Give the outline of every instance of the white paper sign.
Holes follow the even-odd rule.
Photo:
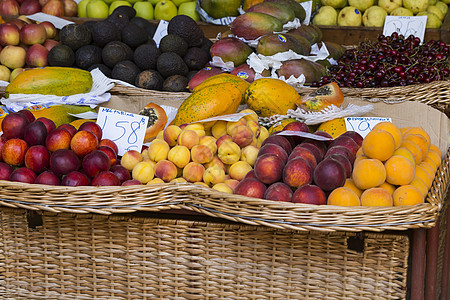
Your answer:
[[[162,38],[168,34],[167,30],[169,22],[164,20],[160,20],[157,28],[154,34],[153,39],[158,47],[159,47],[159,44]]]
[[[363,137],[364,137],[372,130],[375,125],[381,122],[392,122],[391,118],[373,117],[346,117],[345,120],[346,129],[349,131],[354,131],[358,133]]]
[[[304,9],[306,13],[306,16],[302,24],[309,25],[311,19],[312,9],[313,1],[305,1],[307,2],[303,2],[299,3]]]
[[[423,42],[426,28],[427,16],[386,16],[384,25],[383,30],[383,35],[390,36],[394,32],[401,34],[406,38],[411,35],[419,37]]]
[[[333,139],[331,138],[330,138],[318,135],[319,134],[315,134],[304,132],[299,131],[283,130],[285,131],[281,131],[274,134],[276,135],[289,136],[296,136],[313,139],[313,140],[324,141],[330,141]]]
[[[74,23],[74,22],[66,20],[62,18],[47,14],[40,12],[39,12],[32,15],[28,15],[27,18],[28,18],[35,21],[41,22],[48,21],[52,23],[56,28],[61,29],[66,25]]]
[[[98,111],[97,123],[103,130],[103,138],[109,139],[115,142],[118,147],[118,155],[121,156],[129,150],[136,150],[140,152],[142,147],[148,122],[148,117],[143,115],[135,114],[114,109],[102,107]]]

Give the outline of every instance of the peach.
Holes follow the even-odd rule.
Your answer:
[[[192,147],[191,152],[191,160],[198,163],[202,164],[210,162],[214,157],[214,155],[211,151],[209,147],[205,145],[196,145]]]
[[[232,137],[232,141],[239,145],[242,148],[251,144],[253,139],[253,133],[249,127],[245,125],[235,126],[231,131],[230,136]]]
[[[258,137],[258,141],[262,144],[265,140],[266,139],[269,137],[269,133],[266,127],[262,126],[260,128],[260,133]]]
[[[227,121],[219,120],[212,126],[211,130],[212,136],[218,139],[223,136],[227,134]]]
[[[361,146],[363,141],[363,137],[357,132],[353,131],[347,131],[343,133],[342,136],[348,136],[352,138],[358,145],[360,148]]]
[[[324,157],[325,158],[333,154],[340,154],[345,156],[350,162],[353,165],[356,158],[354,154],[346,147],[341,145],[335,145],[328,148],[328,149]]]
[[[247,108],[240,111],[238,112],[241,113],[245,113],[247,114],[242,117],[248,122],[251,121],[258,122],[259,119],[258,116],[254,110]]]
[[[238,161],[230,166],[228,173],[232,179],[241,180],[245,177],[248,172],[252,170],[252,166],[247,162],[243,161]]]
[[[238,161],[239,161],[241,154],[241,148],[235,143],[231,141],[224,141],[218,148],[218,156],[223,163],[226,164],[232,164]]]
[[[345,183],[346,177],[345,170],[341,163],[334,159],[330,159],[326,158],[319,163],[314,170],[313,175],[314,180],[315,184],[325,191],[331,191],[339,187],[342,187]]]
[[[102,138],[103,133],[101,127],[94,121],[87,121],[80,125],[81,126],[77,129],[80,130],[85,130],[90,131],[96,135],[99,141],[103,139]]]
[[[168,160],[161,160],[156,163],[156,165],[154,169],[156,178],[161,178],[164,182],[169,182],[177,177],[177,168],[174,163]]]
[[[98,140],[96,136],[91,132],[90,131],[80,130],[75,133],[70,142],[70,147],[78,156],[83,157],[87,154],[96,149],[97,149],[98,145]]]
[[[361,204],[360,198],[357,195],[354,191],[349,188],[345,187],[340,187],[335,189],[328,195],[327,202],[328,205],[347,206],[360,206]]]
[[[158,132],[155,138],[156,139],[164,140],[164,130],[162,130]]]
[[[244,178],[244,179],[247,178],[253,178],[257,179],[257,177],[256,177],[254,169],[250,171],[249,171]]]
[[[284,149],[284,148],[276,144],[266,144],[260,148],[259,151],[258,156],[269,153],[278,156],[282,161],[285,165],[288,160],[288,155]]]
[[[317,165],[317,162],[315,157],[313,153],[311,151],[304,147],[300,147],[296,146],[289,155],[288,160],[291,160],[300,157],[306,160],[310,165],[313,170]]]
[[[202,165],[198,163],[194,162],[189,162],[183,169],[183,170],[182,174],[184,179],[189,182],[195,182],[202,181],[203,179],[203,175],[205,171],[205,167]]]
[[[221,161],[219,157],[215,155],[211,161],[203,165],[207,168],[211,166],[216,165],[220,167],[225,171],[226,171],[226,167],[224,163]]]
[[[316,145],[309,143],[302,143],[300,144],[295,147],[302,147],[307,149],[311,151],[315,157],[316,158],[316,162],[319,163],[322,159],[323,161],[323,155],[321,151]]]
[[[266,185],[257,179],[255,178],[244,178],[236,187],[234,193],[237,195],[241,195],[249,197],[260,198],[262,199],[265,193],[266,189]]]
[[[199,139],[200,139],[196,131],[192,130],[182,130],[179,135],[177,140],[177,144],[180,145],[186,146],[189,149],[198,144],[199,144]]]
[[[175,125],[168,125],[163,131],[163,139],[172,147],[176,145],[177,143],[177,139],[182,130],[177,126]]]
[[[232,141],[232,139],[230,135],[224,134],[226,135],[224,135],[220,137],[216,140],[216,144],[217,148],[220,147],[221,144],[226,141]]]
[[[110,160],[110,164],[111,166],[116,164],[117,162],[117,155],[116,153],[111,147],[107,146],[101,146],[96,149],[99,150],[103,152],[107,155]]]
[[[220,183],[218,183],[212,186],[212,189],[222,192],[230,194],[233,194],[233,190],[229,186],[222,182]]]
[[[209,188],[209,187],[206,183],[202,182],[194,182],[195,185],[199,185]]]
[[[260,181],[266,184],[271,184],[275,182],[280,181],[283,175],[283,170],[285,166],[282,160],[277,156],[273,154],[268,153],[260,156],[256,159],[254,167],[255,175]]]
[[[182,130],[192,130],[196,132],[199,137],[200,138],[204,136],[205,136],[205,128],[203,124],[201,123],[191,123],[193,124],[189,124]]]
[[[235,189],[237,185],[238,185],[240,181],[235,179],[225,179],[224,183],[228,185],[233,191],[233,193]]]
[[[2,160],[6,163],[13,166],[22,166],[24,163],[25,156],[28,149],[29,148],[27,144],[24,140],[15,138],[7,140],[3,147],[2,152]]]
[[[100,140],[98,145],[99,147],[102,146],[108,146],[112,148],[116,153],[117,155],[118,153],[118,148],[117,144],[113,141],[109,139],[104,139]]]
[[[247,122],[245,118],[242,118],[237,121],[228,121],[226,125],[226,133],[231,136],[234,129],[235,128],[242,125],[246,125]]]
[[[177,145],[170,149],[168,153],[168,160],[175,164],[178,168],[184,168],[190,161],[190,152],[188,148],[184,146]]]
[[[329,148],[334,146],[337,145],[343,146],[350,150],[355,156],[360,147],[351,137],[347,136],[342,136],[342,135],[338,137],[330,143]]]
[[[188,181],[182,177],[178,177],[169,182],[172,183],[185,183]]]
[[[410,160],[414,165],[416,164],[414,155],[412,153],[408,148],[403,147],[399,147],[394,151],[393,156],[398,155],[400,155]]]
[[[250,120],[248,121],[246,126],[250,129],[253,134],[254,137],[258,138],[261,132],[261,127],[257,121]]]
[[[225,172],[223,169],[218,166],[211,166],[204,171],[203,176],[203,180],[207,185],[212,186],[218,183],[224,182],[226,177]]]
[[[344,155],[339,154],[335,153],[337,154],[333,154],[327,157],[327,159],[334,159],[341,163],[344,168],[346,178],[347,178],[351,177],[352,173],[352,166],[350,162]]]
[[[154,177],[156,178],[154,178],[146,183],[146,185],[151,185],[157,183],[164,183],[164,181],[160,178]]]
[[[217,149],[216,138],[213,138],[215,137],[208,135],[204,135],[206,136],[201,137],[199,141],[199,145],[204,145],[208,147],[211,151],[214,156],[217,152]]]
[[[70,134],[66,129],[60,128],[52,131],[48,134],[46,138],[45,145],[49,151],[53,152],[59,149],[69,149],[72,136]]]
[[[139,162],[133,167],[132,172],[132,178],[138,180],[142,183],[145,184],[154,178],[155,172],[153,167],[151,163],[144,161],[140,161],[142,162]]]
[[[129,171],[132,171],[135,165],[143,160],[143,158],[140,152],[136,150],[127,150],[129,151],[125,152],[120,161],[120,164],[124,167]]]
[[[290,154],[292,150],[292,146],[288,139],[286,137],[279,135],[275,135],[273,134],[268,137],[262,142],[261,147],[267,144],[276,144],[280,146],[285,150],[287,154]]]
[[[275,201],[290,202],[293,195],[292,189],[289,186],[282,182],[278,182],[271,184],[266,190],[264,194],[263,199],[271,200]]]
[[[168,143],[163,140],[155,139],[150,144],[148,150],[149,158],[154,161],[156,162],[167,159],[169,150],[170,150],[170,145],[169,147]]]
[[[258,147],[251,145],[249,145],[241,149],[241,155],[240,159],[241,161],[245,161],[250,164],[249,165],[253,167],[257,157],[258,157],[259,151]]]
[[[393,200],[392,196],[386,189],[378,187],[374,187],[366,190],[363,192],[360,198],[362,207],[363,206],[393,206]]]
[[[288,160],[288,161],[283,171],[283,182],[293,188],[297,188],[305,184],[311,184],[313,177],[313,169],[309,163],[309,162],[302,158],[300,157],[294,159]]]
[[[292,202],[296,203],[300,203],[318,205],[323,205],[327,204],[327,198],[325,192],[319,187],[315,185],[310,184],[306,184],[296,189],[292,197]]]

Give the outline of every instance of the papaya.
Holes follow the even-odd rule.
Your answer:
[[[254,110],[260,117],[269,117],[273,115],[285,115],[289,109],[295,110],[297,105],[295,104],[300,102],[300,96],[297,92],[294,87],[279,79],[269,78],[261,78],[252,82],[245,92],[244,95],[245,102],[249,108]]]
[[[230,74],[226,73],[222,73],[222,74],[215,75],[204,80],[200,85],[196,86],[193,90],[193,92],[195,92],[205,87],[217,84],[228,82],[235,84],[236,86],[242,93],[243,94],[250,84],[245,80],[235,75]]]
[[[331,120],[321,123],[317,129],[317,131],[323,131],[329,133],[333,138],[334,139],[341,135],[342,134],[347,131],[344,118],[337,118],[332,120]]]
[[[77,114],[87,112],[94,112],[96,111],[88,106],[68,105],[56,105],[48,107],[37,105],[32,107],[26,108],[32,112],[36,119],[40,117],[45,117],[52,120],[56,126],[62,125],[60,124],[70,123],[78,119],[78,118],[69,114]]]
[[[243,94],[239,88],[237,88],[235,84],[231,82],[225,82],[223,83],[207,86],[193,93],[182,102],[172,123],[173,124],[178,126],[189,123],[221,115],[236,113],[237,110],[243,98]]]
[[[35,68],[26,70],[17,75],[5,88],[5,97],[9,97],[9,94],[38,94],[49,95],[66,96],[83,93],[87,93],[91,90],[93,81],[91,73],[89,71],[66,67],[46,67],[42,68]]]
[[[339,107],[341,106],[344,100],[344,95],[337,83],[331,82],[320,87],[314,91],[305,96],[298,104],[301,108],[307,111],[320,111],[329,106],[332,105]]]
[[[167,122],[167,115],[162,107],[155,103],[151,102],[144,107],[139,113],[141,115],[147,116],[149,117],[146,131],[144,139],[144,142],[149,142],[153,140],[160,131],[164,129]]]

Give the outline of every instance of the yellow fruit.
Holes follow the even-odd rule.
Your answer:
[[[269,134],[271,134],[276,131],[280,131],[288,124],[294,122],[298,121],[297,120],[293,118],[288,118],[277,122],[271,126],[268,130]]]
[[[335,138],[347,131],[344,118],[339,118],[324,122],[316,129],[319,131],[323,131],[328,133],[334,138]]]
[[[384,163],[386,172],[386,181],[391,184],[396,185],[406,185],[410,183],[413,179],[415,175],[415,164],[405,157],[399,155],[395,155],[391,157]]]
[[[392,135],[388,132],[384,130],[378,130],[372,130],[367,134],[362,143],[363,152],[367,157],[380,160],[381,161],[385,161],[391,157],[395,150],[395,141]]]
[[[405,185],[398,187],[393,194],[394,206],[414,205],[416,204],[423,203],[425,198],[417,187],[410,185]]]
[[[399,148],[401,143],[402,138],[402,134],[399,128],[394,124],[386,121],[387,122],[381,122],[376,124],[373,128],[373,129],[377,129],[384,130],[388,132],[393,136],[395,143],[395,149]]]
[[[361,204],[360,199],[356,193],[352,190],[350,188],[344,187],[341,187],[334,189],[330,194],[327,199],[327,203],[328,205],[349,206],[360,206]]]
[[[366,190],[362,193],[361,198],[361,205],[364,206],[392,206],[393,204],[393,200],[392,196],[390,192],[383,188],[378,187],[374,187]]]
[[[385,168],[383,164],[380,160],[376,159],[363,159],[354,164],[352,175],[352,178],[355,184],[359,189],[363,190],[379,186],[385,181],[386,177],[386,172]]]

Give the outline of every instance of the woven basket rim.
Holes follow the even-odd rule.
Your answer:
[[[278,228],[287,228],[299,230],[338,231],[363,231],[403,230],[420,227],[429,228],[434,225],[443,207],[450,179],[450,147],[437,172],[426,199],[427,202],[411,206],[383,207],[373,207],[359,206],[351,207],[280,202],[223,193],[210,188],[188,183],[169,183],[148,185],[122,186],[103,186],[97,187],[89,186],[77,187],[53,186],[4,181],[0,181],[0,188],[2,192],[0,199],[0,206],[55,212],[92,213],[107,215],[143,211],[157,212],[169,209],[185,209],[211,216],[254,225],[261,225]]]

